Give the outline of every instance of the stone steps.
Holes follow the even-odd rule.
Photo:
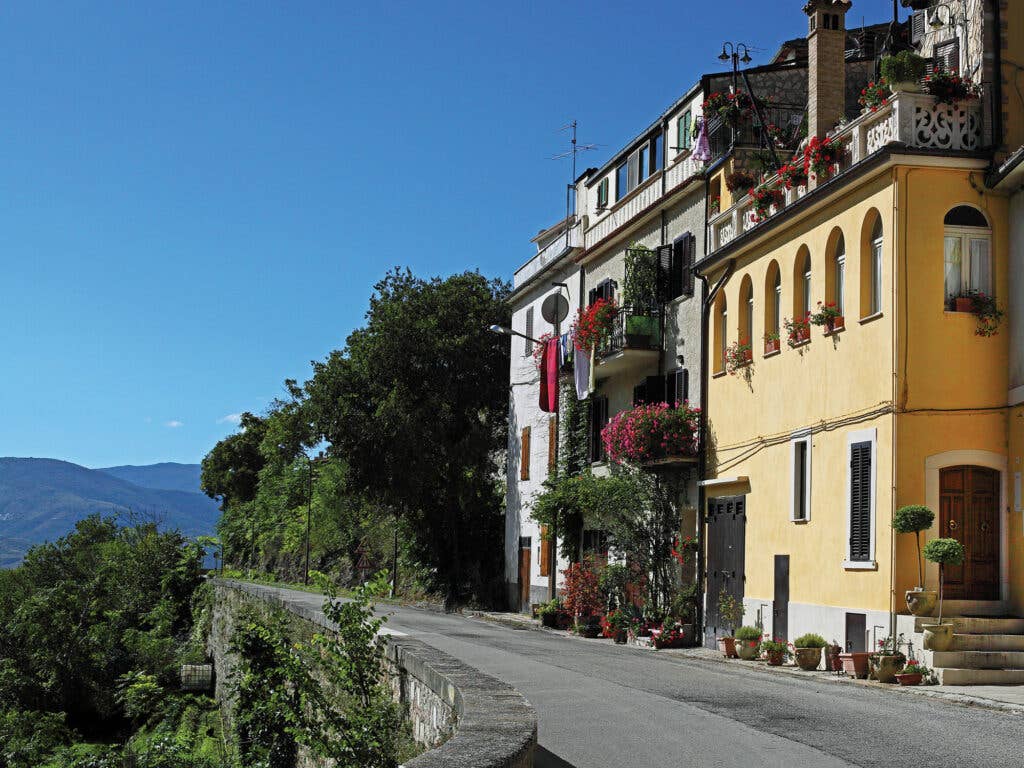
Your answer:
[[[1024,635],[1012,634],[954,634],[951,651],[1024,651]]]
[[[1024,618],[967,617],[944,617],[943,621],[954,623],[954,634],[1003,635],[1024,635]],[[923,625],[935,623],[936,619],[928,617],[914,617],[915,632],[923,632]]]
[[[1024,671],[1024,652],[1015,651],[968,650],[970,651],[934,651],[932,662],[935,667],[948,668],[959,668],[1001,670],[1019,670]]]
[[[936,667],[935,671],[942,685],[968,686],[973,685],[1024,685],[1024,669],[986,669],[964,668],[946,668]]]

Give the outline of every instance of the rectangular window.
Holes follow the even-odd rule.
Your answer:
[[[616,168],[616,201],[621,200],[630,191],[629,182],[629,163],[627,159]]]
[[[811,435],[806,435],[791,439],[792,487],[791,521],[798,522],[810,521],[811,478]]]
[[[688,370],[680,368],[670,372],[665,375],[665,402],[671,407],[678,406],[689,400],[689,389]]]
[[[962,258],[962,237],[946,235],[944,239],[944,261],[945,291],[947,302],[960,295],[962,280],[961,272]]]
[[[533,351],[533,342],[530,340],[533,338],[534,322],[534,309],[531,305],[526,311],[525,328],[524,334],[527,338],[524,339],[524,356],[530,356]]]
[[[944,278],[946,307],[951,308],[954,299],[965,295],[970,291],[977,291],[991,295],[993,292],[990,236],[973,236],[966,232],[947,227],[944,239]]]
[[[649,164],[650,174],[662,169],[663,147],[663,134],[659,133],[653,139],[651,143],[651,160]]]
[[[631,157],[631,165],[635,161],[637,170],[635,182],[632,183],[631,188],[634,188],[647,178],[650,166],[647,161],[647,148],[643,147]]]
[[[603,461],[605,457],[603,442],[601,433],[608,420],[608,398],[603,396],[595,396],[591,398],[590,411],[589,452],[589,459],[591,463]]]
[[[521,433],[520,458],[520,480],[525,481],[530,479],[530,445],[531,431],[530,427],[524,427]]]
[[[597,195],[597,208],[603,208],[607,207],[608,203],[609,179],[607,177],[602,180],[598,186]]]

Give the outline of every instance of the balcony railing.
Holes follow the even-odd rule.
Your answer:
[[[513,288],[518,288],[524,283],[554,261],[564,252],[567,247],[572,248],[581,247],[581,228],[579,223],[573,223],[567,233],[563,232],[514,273]]]
[[[763,122],[759,120],[756,113],[736,128],[735,135],[735,145],[761,147],[766,148],[771,144],[782,145],[792,151],[799,142],[800,127],[804,117],[804,106],[765,105],[758,108]],[[712,163],[727,153],[733,144],[734,138],[733,129],[716,115],[709,119],[707,129]],[[780,148],[779,152],[787,151]]]
[[[981,106],[977,101],[960,103],[956,109],[947,104],[937,104],[935,97],[927,94],[901,92],[893,96],[887,105],[874,112],[867,112],[830,134],[831,140],[844,146],[838,170],[842,172],[858,164],[889,144],[901,144],[912,148],[972,151],[982,148]],[[746,194],[731,207],[711,218],[709,223],[710,239],[709,252],[714,252],[760,223],[755,217],[753,200]],[[812,179],[808,186],[784,191],[784,201],[770,210],[768,219],[803,196],[816,185]],[[772,176],[763,183],[775,187],[778,183],[778,176]]]
[[[651,307],[622,307],[616,313],[611,331],[597,348],[595,354],[596,358],[603,358],[631,350],[660,350],[662,330],[662,309],[658,306]]]

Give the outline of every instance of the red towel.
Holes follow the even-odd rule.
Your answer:
[[[542,356],[540,374],[540,407],[543,412],[554,413],[558,411],[559,388],[558,384],[559,364],[559,338],[547,340]]]

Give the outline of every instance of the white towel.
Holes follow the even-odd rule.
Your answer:
[[[590,378],[591,362],[589,354],[583,350],[575,349],[573,354],[574,372],[574,379],[576,390],[578,400],[585,400],[589,396],[590,390]]]

